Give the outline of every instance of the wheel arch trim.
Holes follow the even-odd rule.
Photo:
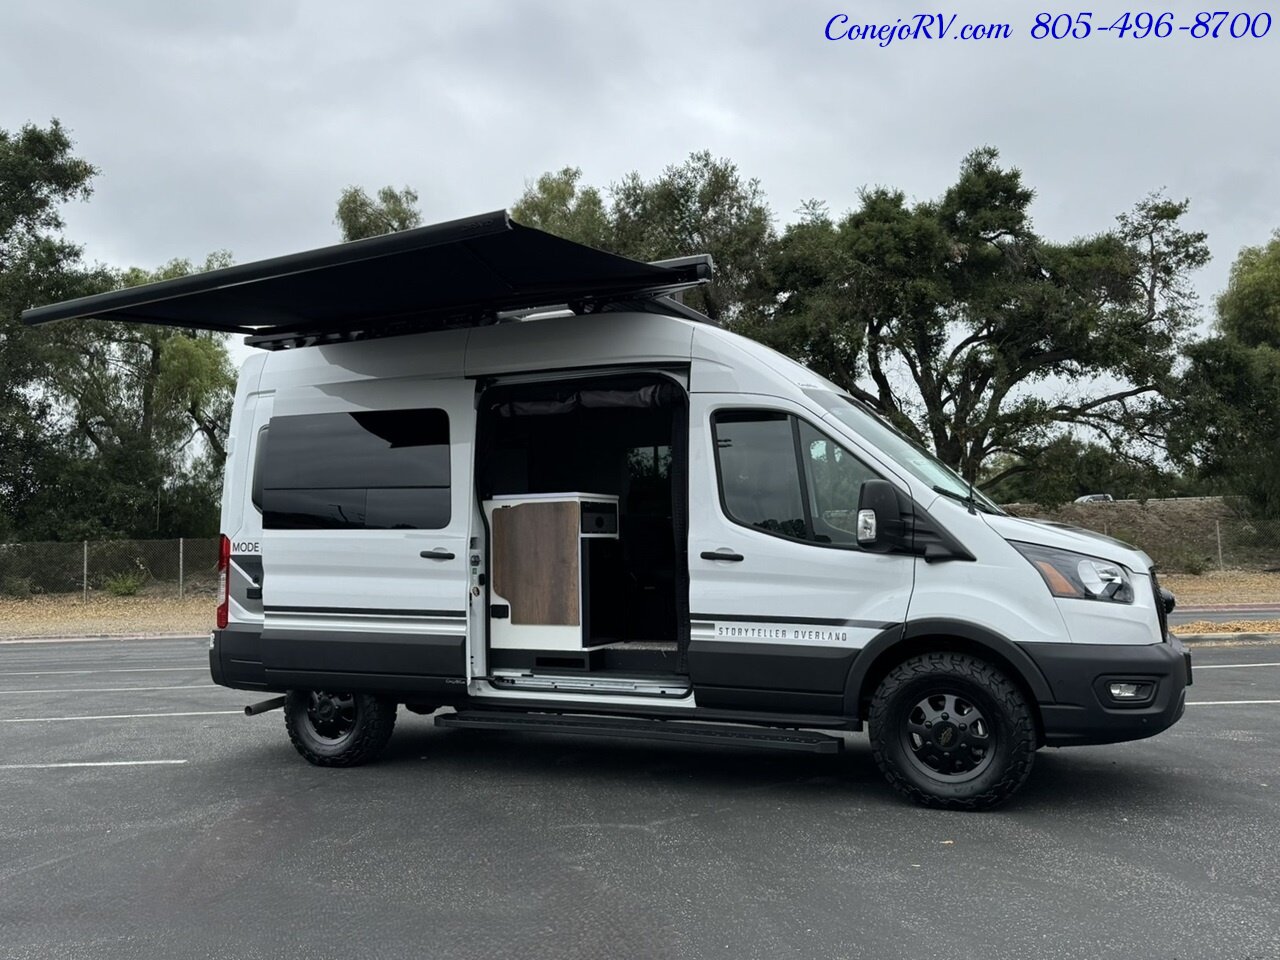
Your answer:
[[[1033,709],[1039,704],[1055,702],[1051,686],[1032,658],[1014,642],[990,629],[970,622],[945,618],[924,618],[885,630],[867,643],[851,665],[845,688],[844,708],[849,717],[862,717],[865,711],[861,707],[874,691],[872,685],[896,662],[928,649],[947,649],[949,641],[951,648],[966,652],[986,653],[999,664],[1007,665],[1015,674],[1011,679],[1021,684],[1031,695]],[[933,641],[942,641],[941,646],[933,647]]]

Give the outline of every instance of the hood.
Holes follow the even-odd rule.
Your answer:
[[[999,515],[982,514],[982,518],[992,530],[1007,540],[1031,543],[1064,549],[1123,564],[1135,572],[1147,574],[1153,565],[1150,557],[1138,548],[1117,539],[1082,528],[1054,521]]]

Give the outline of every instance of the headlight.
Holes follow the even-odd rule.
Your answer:
[[[1122,565],[1069,551],[1032,544],[1009,541],[1037,570],[1054,596],[1131,603],[1135,597],[1128,570]]]

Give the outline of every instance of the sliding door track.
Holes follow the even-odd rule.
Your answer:
[[[501,689],[546,693],[555,692],[583,694],[645,696],[664,698],[683,698],[689,694],[691,686],[687,678],[675,677],[668,679],[655,678],[593,677],[496,671],[487,679],[491,684]]]

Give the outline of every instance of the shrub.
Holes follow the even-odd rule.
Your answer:
[[[16,598],[25,599],[31,597],[33,590],[31,577],[10,576],[5,578],[0,584],[0,594]]]
[[[123,572],[106,579],[104,586],[111,595],[119,597],[136,595],[145,582],[145,575],[141,572]]]

